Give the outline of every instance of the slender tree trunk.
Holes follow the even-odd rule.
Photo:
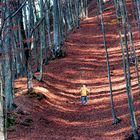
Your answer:
[[[124,5],[123,6],[124,1],[122,0],[120,0],[120,5],[122,18],[123,30],[124,34],[124,38],[126,50],[126,69],[127,73],[126,88],[128,100],[128,104],[130,115],[132,130],[134,137],[135,140],[138,140],[139,138],[137,129],[137,125],[135,116],[134,112],[133,97],[131,87],[131,81],[130,76],[131,78],[130,69],[129,55],[128,50],[127,36],[126,25],[127,25],[125,17],[125,8],[123,7]]]
[[[138,24],[139,34],[140,32],[140,0],[135,0],[136,10],[136,16],[137,18]]]
[[[0,136],[1,140],[5,140],[5,133],[4,129],[5,131],[4,126],[4,102],[3,91],[2,84],[3,86],[2,81],[2,65],[0,61]]]
[[[54,24],[53,22],[54,30],[54,47],[55,57],[58,52],[59,54],[60,49],[60,45],[59,30],[60,27],[59,22],[59,14],[58,1],[57,0],[53,0],[54,3],[53,8],[53,12],[54,16],[53,14],[54,18],[53,17]]]
[[[76,10],[77,12],[76,11],[77,15],[77,28],[80,28],[80,0],[76,0],[76,5],[77,5]]]
[[[120,19],[120,15],[121,17],[120,12],[119,2],[116,0],[114,0],[114,3],[116,11],[116,15],[118,22],[118,31],[120,40],[120,44],[122,52],[122,61],[123,65],[124,75],[125,82],[127,82],[127,77],[126,64],[125,50],[123,45],[123,41],[122,36],[121,27],[120,22],[121,24]]]
[[[21,72],[22,76],[24,76],[26,71],[25,62],[25,56],[24,51],[21,51],[20,54],[21,63],[21,67],[22,71]],[[23,50],[24,48],[23,44],[23,40],[21,32],[21,28],[19,28],[18,33],[19,37],[19,41],[20,49]],[[18,27],[20,27],[20,20],[18,23]],[[22,15],[21,13],[21,17],[22,19]]]
[[[3,43],[5,44],[4,48],[2,49],[4,49],[5,57],[3,65],[3,70],[4,74],[3,72],[4,82],[4,94],[6,98],[5,97],[6,108],[6,112],[12,108],[13,99],[12,88],[12,75],[10,62],[11,60],[10,55],[11,45],[12,47],[11,40],[11,36],[10,38],[11,32],[11,28],[10,30],[11,24],[11,18],[8,18],[5,25],[6,25],[5,34],[6,36]],[[5,14],[7,18],[10,14],[10,10],[9,7],[10,9],[9,1],[7,0],[6,2],[7,8]]]
[[[32,77],[33,77],[31,63],[31,48],[30,47],[31,45],[30,40],[29,42],[31,35],[30,37],[31,33],[31,17],[32,19],[31,15],[31,11],[32,7],[31,0],[28,0],[29,4],[29,12],[28,27],[28,40],[27,45],[28,43],[27,56],[27,86],[28,90],[31,90],[33,88]]]
[[[128,12],[126,6],[126,1],[124,0],[123,3],[124,9],[126,14],[125,15],[126,19],[127,23],[126,21],[128,32],[129,38],[131,46],[130,51],[130,55],[132,63],[134,60],[135,65],[136,75],[138,82],[139,90],[140,88],[140,80],[139,76],[138,63],[138,58],[137,58],[135,46],[133,42],[133,36],[130,23],[128,16]]]
[[[60,16],[59,20],[60,26],[59,30],[60,36],[60,50],[62,46],[63,46],[64,40],[64,30],[63,19],[63,15],[62,11],[63,7],[62,8],[62,3],[60,0],[58,3],[59,7],[58,5],[59,9],[59,16],[60,14],[59,18]]]
[[[65,14],[67,25],[68,31],[72,30],[72,27],[70,15],[70,8],[68,2],[69,1],[66,1],[65,6]]]
[[[110,69],[109,58],[108,52],[106,44],[106,39],[104,26],[104,22],[102,12],[102,2],[103,1],[99,0],[99,5],[101,20],[102,30],[103,34],[104,46],[106,53],[106,60],[108,73],[108,77],[110,90],[110,98],[111,104],[112,114],[113,120],[113,124],[117,124],[119,121],[120,123],[120,119],[118,119],[116,114],[115,107],[113,99],[112,89],[112,85],[110,73]]]
[[[20,26],[19,24],[20,28],[21,39],[23,43],[24,55],[23,61],[25,62],[23,62],[24,66],[24,74],[28,73],[27,72],[27,59],[28,59],[26,55],[26,52],[28,47],[27,42],[23,42],[26,40],[27,40],[27,29],[26,31],[27,27],[26,24],[24,27],[24,22],[27,22],[26,19],[26,15],[25,8],[23,9],[24,13],[24,17],[22,16],[22,12],[20,12],[20,22],[19,20],[20,24],[19,22]],[[24,18],[24,21],[23,20]]]
[[[80,9],[81,9],[80,12],[82,18],[86,17],[85,16],[85,12],[84,3],[85,0],[81,0]]]
[[[74,13],[75,15],[74,9],[76,8],[74,8],[72,0],[70,0],[70,5],[71,11],[72,23],[73,28],[76,24],[75,20],[75,16]]]
[[[88,16],[88,0],[84,0],[83,3],[84,15],[85,18],[89,17]]]
[[[44,19],[42,23],[40,26],[40,40],[41,38],[40,43],[40,74],[38,80],[41,81],[42,80],[43,70],[43,48],[47,47],[46,46],[46,34],[44,28],[45,28],[44,23]],[[44,16],[43,11],[43,0],[40,0],[40,12],[41,18]]]
[[[53,48],[52,44],[51,35],[50,22],[49,14],[48,3],[46,3],[45,6],[46,10],[46,14],[45,18],[47,26],[48,38],[49,44],[49,48],[51,49],[52,55],[53,53]]]
[[[70,0],[67,0],[67,14],[68,12],[67,16],[69,16],[67,18],[69,19],[69,23],[71,28],[73,27],[72,17],[71,13]]]
[[[39,60],[38,48],[39,44],[38,46],[39,42],[39,30],[35,30],[35,32],[33,34],[34,41],[33,42],[34,49],[35,51],[34,50],[35,54],[34,52],[35,57],[34,60],[35,58],[36,71],[39,71],[40,67],[39,69],[38,58]],[[35,1],[31,2],[33,3],[33,7],[34,15],[33,13],[34,17],[34,26],[36,22],[37,23],[39,20],[39,12],[37,12],[36,5]]]

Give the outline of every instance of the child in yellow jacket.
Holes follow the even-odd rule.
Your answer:
[[[86,105],[88,102],[88,97],[89,89],[85,86],[87,85],[83,85],[80,90],[81,98],[81,102],[83,106],[85,101]]]

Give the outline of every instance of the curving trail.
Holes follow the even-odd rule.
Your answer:
[[[121,123],[117,125],[112,125],[112,120],[109,93],[109,86],[107,76],[107,71],[105,53],[103,42],[103,38],[100,25],[96,14],[96,10],[91,10],[96,6],[94,3],[90,5],[89,9],[90,13],[88,18],[82,21],[80,29],[75,29],[69,34],[65,43],[67,52],[67,57],[51,61],[48,66],[44,66],[43,82],[34,82],[36,92],[43,93],[47,98],[40,101],[28,97],[25,92],[17,94],[15,101],[22,109],[31,113],[28,116],[24,115],[19,116],[23,119],[28,118],[33,118],[33,124],[29,127],[22,126],[18,124],[14,130],[9,132],[8,140],[114,140],[123,140],[125,136],[128,136],[131,127],[130,126],[129,112],[127,108],[127,97],[125,93],[125,85],[123,73],[121,50],[119,43],[119,39],[117,31],[117,25],[110,25],[111,21],[115,18],[115,14],[114,7],[109,2],[104,5],[110,9],[105,11],[104,14],[108,50],[110,59],[113,93],[118,117],[122,119]],[[140,99],[134,67],[133,65],[131,69],[132,77],[132,89],[134,97],[134,101],[137,121],[140,125]],[[86,84],[91,91],[89,97],[89,104],[85,106],[81,106],[80,101],[80,97],[78,92],[82,84]],[[15,85],[18,88],[25,89],[25,83],[26,79],[18,79]],[[135,39],[139,40],[136,33]],[[140,47],[135,42],[136,48]]]

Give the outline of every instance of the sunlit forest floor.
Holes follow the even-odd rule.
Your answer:
[[[21,123],[16,124],[16,126],[8,131],[8,140],[122,140],[126,137],[128,137],[131,131],[130,122],[130,118],[128,108],[127,97],[125,89],[125,84],[123,70],[121,50],[119,42],[119,38],[117,30],[117,25],[112,20],[116,18],[114,8],[110,2],[109,2],[104,5],[104,17],[106,33],[111,69],[113,92],[117,116],[122,119],[121,123],[112,126],[112,119],[110,103],[109,89],[105,52],[103,44],[103,34],[102,36],[100,21],[96,15],[96,6],[94,3],[89,6],[89,17],[82,21],[80,29],[75,29],[69,34],[65,43],[67,52],[67,57],[50,61],[48,65],[44,66],[43,81],[41,82],[34,81],[34,89],[37,94],[41,94],[43,98],[42,99],[27,95],[26,82],[26,78],[21,78],[15,81],[16,94],[15,97],[15,102],[18,106],[18,108],[24,111],[23,115],[17,113],[17,120],[20,122],[26,120],[24,119],[32,120],[31,125],[26,126]],[[136,117],[139,127],[140,125],[140,93],[138,89],[138,83],[136,77],[134,65],[131,65],[132,83],[132,90],[134,97],[134,101]],[[79,90],[82,84],[86,84],[90,90],[89,99],[89,105],[81,106]],[[139,56],[140,56],[140,49],[139,38],[137,28],[131,20],[133,27],[134,42]],[[129,10],[131,13],[131,6],[129,6]]]

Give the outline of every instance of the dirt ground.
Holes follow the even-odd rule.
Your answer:
[[[44,66],[43,81],[41,82],[34,81],[34,90],[39,94],[45,95],[45,99],[39,100],[36,98],[30,98],[26,92],[26,78],[21,78],[15,81],[15,88],[17,89],[17,93],[15,97],[15,103],[26,113],[18,115],[18,120],[32,119],[32,122],[30,126],[24,126],[19,123],[12,129],[8,131],[8,140],[122,140],[130,134],[131,130],[130,119],[124,78],[122,61],[121,48],[119,42],[119,38],[117,29],[117,25],[113,21],[115,18],[115,10],[110,1],[104,5],[104,16],[107,44],[111,68],[111,75],[114,99],[117,116],[123,121],[116,125],[112,125],[113,120],[112,119],[109,91],[109,85],[107,75],[107,69],[105,51],[103,44],[103,37],[101,29],[100,21],[96,15],[95,3],[91,4],[89,8],[89,17],[82,21],[80,29],[75,29],[69,34],[65,43],[67,52],[67,57],[50,61],[48,65]],[[138,89],[138,83],[136,77],[134,66],[132,64],[131,68],[132,80],[132,91],[134,98],[135,111],[138,127],[140,123],[140,93]],[[89,105],[81,106],[79,90],[82,84],[87,84],[87,86],[90,90],[89,99]],[[135,42],[134,41],[139,57],[140,55],[140,47],[138,43],[139,39],[137,28],[133,23],[133,30]],[[128,2],[129,11],[131,11],[131,4]]]

